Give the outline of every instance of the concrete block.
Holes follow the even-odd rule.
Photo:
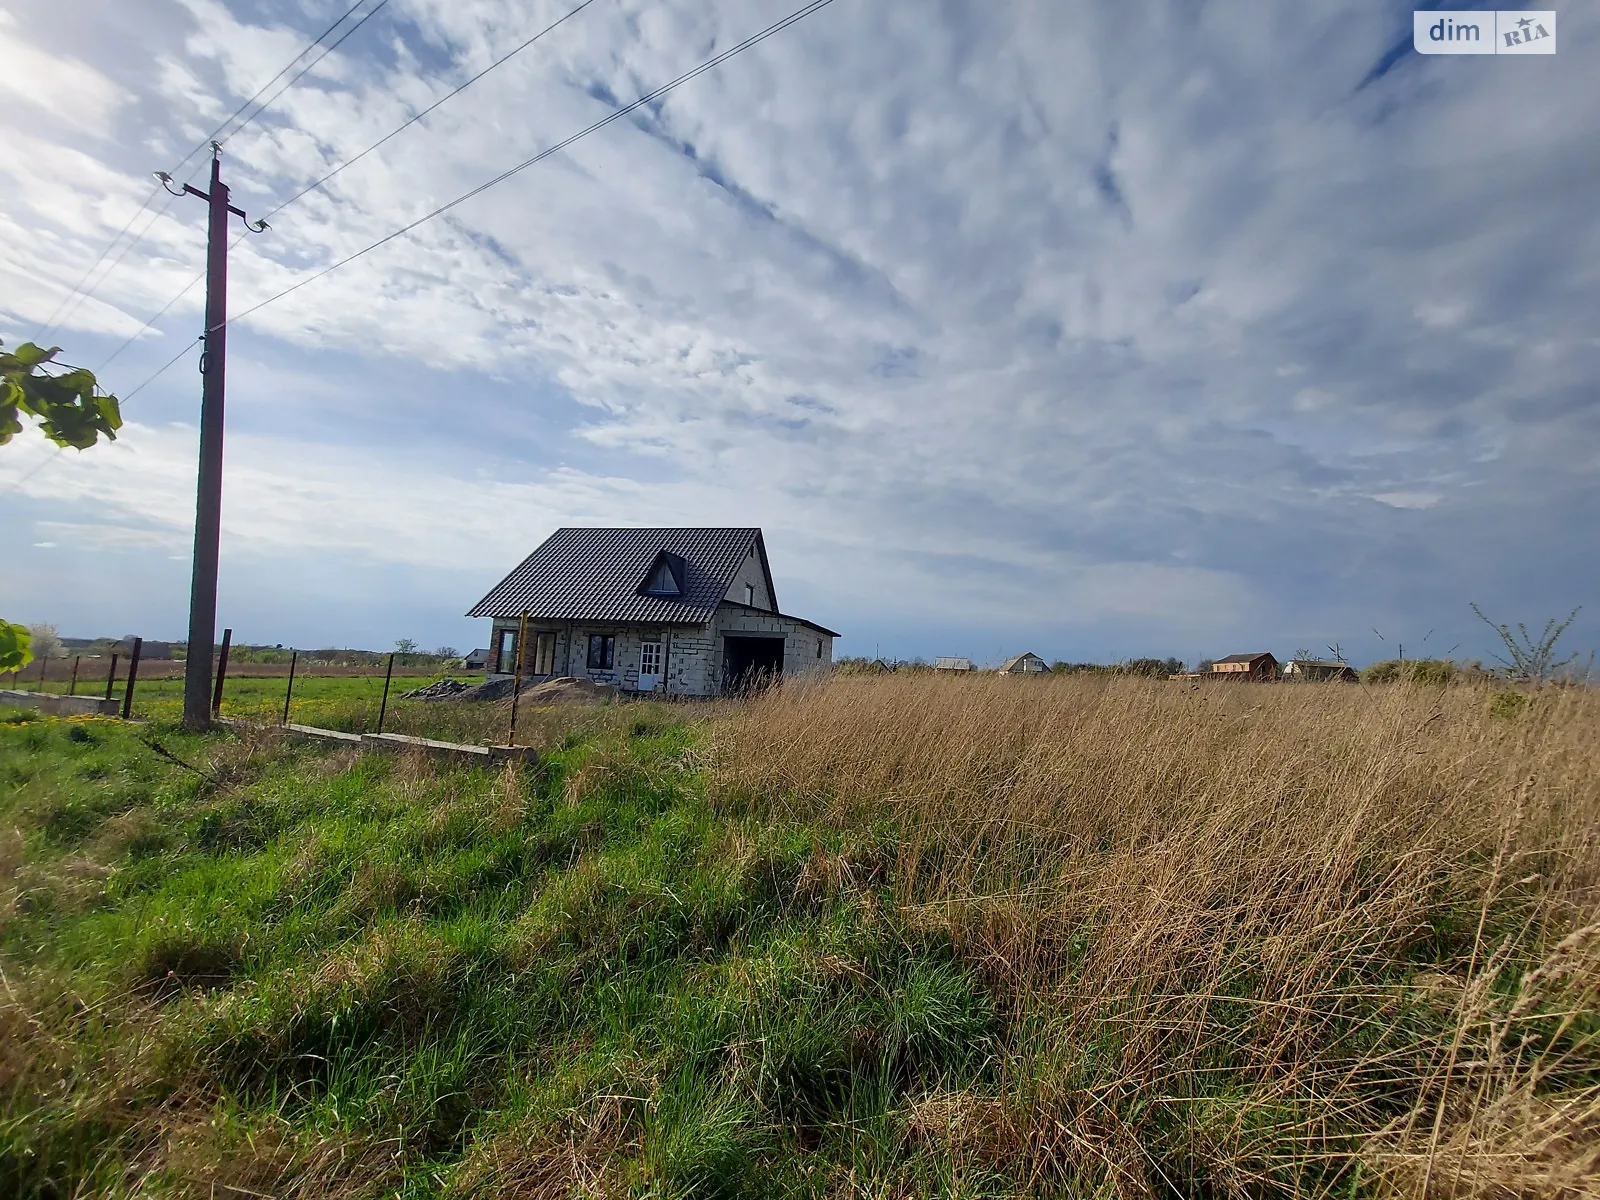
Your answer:
[[[451,743],[425,738],[388,733],[361,735],[361,744],[389,750],[418,749],[429,753],[458,758],[465,761],[483,763],[491,762],[490,747]]]
[[[121,707],[121,699],[108,700],[92,696],[69,696],[9,689],[0,689],[0,705],[7,705],[30,708],[52,715],[90,715],[119,716]]]
[[[307,726],[292,723],[282,727],[291,734],[311,739],[358,745],[362,743],[362,735]]]

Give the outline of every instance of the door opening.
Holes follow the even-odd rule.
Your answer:
[[[637,691],[648,692],[656,690],[661,681],[662,661],[662,643],[658,641],[646,641],[641,644],[640,666],[637,684]]]
[[[724,641],[723,691],[730,694],[744,694],[774,683],[781,677],[784,663],[784,642],[782,638],[772,637],[726,636]]]

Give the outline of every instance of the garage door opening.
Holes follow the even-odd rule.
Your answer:
[[[724,638],[723,690],[729,694],[746,694],[777,681],[781,676],[784,663],[784,639],[769,637],[742,637],[730,636]]]

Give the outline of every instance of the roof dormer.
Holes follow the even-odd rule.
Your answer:
[[[687,577],[685,558],[681,556],[662,549],[657,555],[638,590],[641,595],[659,598],[678,598],[684,595]]]

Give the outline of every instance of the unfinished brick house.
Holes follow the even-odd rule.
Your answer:
[[[1280,665],[1273,655],[1267,652],[1230,655],[1215,661],[1211,668],[1212,676],[1244,681],[1273,681],[1279,678]]]
[[[574,675],[631,692],[705,697],[742,691],[758,680],[831,668],[834,630],[779,611],[762,532],[759,528],[563,528],[556,531],[467,613],[491,620],[490,675],[515,674],[520,656],[524,677],[537,680]],[[526,611],[528,643],[519,649],[516,638]]]

